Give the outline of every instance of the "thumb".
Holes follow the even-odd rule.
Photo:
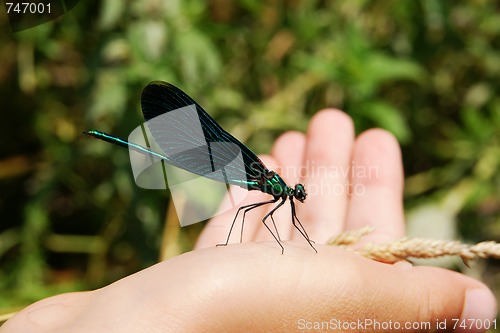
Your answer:
[[[322,322],[327,318],[336,318],[335,327],[342,331],[355,331],[372,332],[391,331],[414,332],[444,331],[461,332],[483,332],[496,326],[495,319],[497,311],[496,299],[490,290],[482,283],[462,274],[444,269],[424,266],[414,267],[409,263],[405,262],[389,265],[349,255],[336,254],[337,283],[330,287],[337,290],[325,294],[331,296],[327,299],[323,298],[321,309],[330,309],[320,315]],[[331,294],[342,295],[332,302]],[[339,326],[357,323],[361,326]]]
[[[408,263],[397,263],[394,268],[402,270],[403,275],[406,275],[407,282],[412,282],[405,284],[405,290],[400,299],[405,298],[407,303],[413,303],[413,309],[405,314],[403,307],[395,310],[394,317],[400,317],[415,323],[430,323],[431,331],[444,329],[455,332],[483,332],[490,328],[494,328],[497,309],[496,299],[492,293],[484,284],[465,275],[443,269],[431,267],[413,267]],[[414,332],[425,331],[425,327],[420,327],[416,324]]]

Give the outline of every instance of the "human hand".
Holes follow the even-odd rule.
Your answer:
[[[431,267],[414,267],[405,262],[390,265],[376,262],[335,247],[322,245],[332,236],[342,231],[369,225],[375,226],[375,232],[365,238],[371,242],[389,241],[404,235],[404,222],[402,202],[403,175],[399,147],[392,136],[382,130],[369,130],[355,139],[352,122],[346,114],[332,110],[319,112],[311,121],[307,135],[289,132],[278,139],[270,156],[263,159],[267,166],[281,174],[290,187],[301,178],[293,172],[305,170],[304,180],[309,196],[303,204],[297,203],[297,214],[318,251],[317,255],[291,224],[290,211],[283,206],[274,216],[282,239],[292,239],[284,242],[285,255],[260,220],[270,208],[260,207],[247,214],[244,233],[244,243],[218,247],[213,245],[224,242],[235,212],[229,212],[212,220],[201,235],[195,250],[158,264],[96,291],[60,295],[46,299],[29,306],[0,328],[0,332],[94,332],[263,331],[320,330],[315,326],[326,324],[322,329],[336,331],[398,331],[395,325],[402,324],[401,331],[412,332],[435,330],[436,323],[445,323],[450,332],[458,319],[492,320],[496,312],[496,300],[482,283],[458,273]],[[431,328],[403,329],[406,324],[430,323]],[[268,196],[256,192],[251,202],[269,200]],[[236,229],[233,239],[239,241],[239,233]],[[337,329],[333,325],[355,325]],[[469,333],[482,330],[461,329]],[[307,169],[299,168],[309,160]],[[283,173],[279,166],[288,167]]]

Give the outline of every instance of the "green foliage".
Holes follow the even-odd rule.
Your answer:
[[[406,201],[409,210],[434,202],[447,203],[452,193],[457,200],[453,212],[464,239],[500,239],[500,100],[497,94],[500,83],[500,26],[496,0],[462,2],[422,1],[282,1],[264,2],[251,0],[171,1],[134,1],[104,0],[100,2],[82,2],[60,20],[15,34],[10,33],[6,16],[0,16],[0,96],[4,109],[0,139],[1,222],[0,227],[0,293],[9,297],[2,300],[1,306],[20,305],[62,290],[100,286],[156,262],[168,193],[138,189],[132,180],[127,151],[86,138],[80,133],[93,127],[126,137],[141,121],[139,104],[141,89],[152,80],[170,81],[189,93],[225,127],[259,153],[269,151],[273,140],[286,130],[305,130],[310,116],[323,107],[343,108],[355,121],[357,132],[379,126],[393,133],[402,145],[407,182]],[[182,229],[187,238],[195,238],[199,225]]]

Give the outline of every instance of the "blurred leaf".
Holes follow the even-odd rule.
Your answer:
[[[126,2],[119,0],[103,0],[101,3],[101,14],[99,18],[99,27],[104,30],[107,30],[112,28],[117,24],[119,19],[123,18]]]
[[[467,131],[472,134],[477,138],[481,140],[486,140],[492,136],[493,132],[492,123],[484,117],[482,113],[478,109],[471,107],[464,107],[461,113],[463,121]]]
[[[127,92],[124,79],[119,71],[107,70],[109,71],[104,71],[98,76],[96,85],[93,92],[93,102],[87,115],[92,123],[101,123],[101,119],[119,115],[124,112],[127,98]]]
[[[411,138],[411,132],[405,119],[401,114],[401,112],[389,104],[379,101],[374,101],[361,105],[356,111],[370,119],[374,122],[377,127],[383,128],[395,135],[399,142],[403,144],[407,143]]]
[[[218,53],[214,45],[202,34],[196,31],[192,30],[191,31],[187,31],[181,36],[176,36],[175,41],[175,47],[183,56],[180,63],[182,76],[186,82],[190,82],[198,85],[202,78],[212,80],[218,74],[221,68],[221,64]]]
[[[422,82],[425,73],[421,67],[414,61],[407,59],[400,59],[392,57],[379,53],[375,53],[369,58],[368,58],[366,63],[367,77],[372,83],[378,85],[384,82],[395,80],[408,80],[416,82]]]
[[[470,89],[469,88],[465,97],[465,105],[475,108],[480,108],[492,98],[493,92],[489,84],[483,83],[474,84]]]

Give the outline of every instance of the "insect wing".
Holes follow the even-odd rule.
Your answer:
[[[225,173],[208,177],[215,180],[232,184],[251,189],[256,179],[260,179],[264,173],[266,168],[260,159],[248,148],[226,131],[197,103],[181,90],[170,84],[158,81],[154,81],[144,89],[141,100],[143,113],[152,135],[158,144],[172,160],[172,164],[194,173],[205,176],[213,170],[225,166]],[[172,124],[166,124],[164,120],[149,124],[149,120],[155,119],[162,115],[168,114],[175,111],[176,115]],[[239,150],[243,159],[243,166],[229,165]],[[186,147],[195,148],[200,150],[186,151]],[[193,132],[193,124],[196,124],[197,131]],[[202,146],[206,146],[209,156],[205,152]],[[178,114],[178,110],[190,111]],[[167,132],[172,130],[173,135]],[[201,127],[201,132],[197,130]]]
[[[148,146],[150,150],[157,153],[157,155],[148,155],[131,151],[131,161],[136,181],[139,186],[150,188],[163,188],[164,184],[156,178],[149,181],[149,185],[142,183],[139,177],[146,169],[163,160],[169,165],[189,172],[187,173],[172,172],[167,174],[169,185],[176,185],[200,176],[225,183],[238,185],[246,188],[246,181],[237,181],[246,179],[245,168],[240,147],[232,142],[211,142],[206,140],[194,105],[190,105],[160,115],[147,121],[143,127],[139,127],[130,134],[129,141]]]
[[[158,189],[169,188],[182,226],[198,222],[212,217],[235,207],[241,203],[248,194],[247,191],[231,189],[226,184],[233,184],[248,189],[246,171],[240,146],[232,141],[216,140],[207,139],[196,104],[191,104],[175,109],[166,109],[166,111],[148,119],[144,125],[135,129],[130,135],[128,141],[147,148],[153,153],[145,154],[143,150],[129,149],[134,178],[138,186],[150,189]],[[227,193],[229,198],[219,207],[221,200]],[[178,106],[180,104],[168,104]],[[213,180],[220,182],[215,184]]]

